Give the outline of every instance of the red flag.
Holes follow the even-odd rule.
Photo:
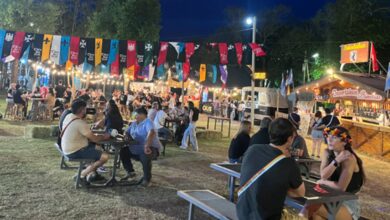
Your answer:
[[[80,37],[76,37],[72,36],[71,38],[70,45],[70,59],[69,59],[73,64],[78,65],[79,46],[80,42]]]
[[[221,65],[225,65],[228,64],[228,50],[227,43],[219,43],[218,46],[219,44],[220,59],[220,63]]]
[[[111,65],[111,76],[119,76],[119,54],[116,54],[116,58],[114,62]]]
[[[157,64],[157,66],[159,66],[165,63],[167,55],[168,47],[168,42],[160,42],[160,48]]]
[[[19,59],[20,58],[22,49],[25,36],[25,32],[16,32],[14,38],[13,44],[12,44],[10,56],[11,54],[15,59]]]
[[[187,43],[185,44],[186,58],[185,63],[189,63],[188,64],[190,63],[190,59],[191,57],[194,53],[195,47],[194,43]],[[184,70],[184,65],[183,68]]]
[[[128,40],[127,43],[127,67],[130,67],[136,65],[137,59],[136,45],[136,41]]]
[[[184,64],[183,62],[183,77],[185,82],[188,78],[190,73],[190,64],[189,62],[185,62]]]
[[[371,41],[371,48],[370,55],[372,63],[372,68],[373,72],[375,72],[379,70],[379,67],[377,59],[376,51],[374,47],[374,45]]]
[[[237,62],[240,66],[242,62],[242,53],[243,55],[242,43],[235,43],[235,47],[237,56]]]
[[[250,46],[256,57],[261,56],[266,56],[266,54],[263,50],[258,44],[254,43],[249,43]]]

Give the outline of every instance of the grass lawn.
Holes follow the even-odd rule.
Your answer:
[[[153,162],[153,171],[152,186],[148,188],[133,186],[75,190],[72,178],[77,170],[59,170],[60,157],[53,145],[56,139],[30,139],[21,137],[17,129],[23,129],[25,122],[14,122],[0,121],[0,132],[0,219],[160,219],[187,219],[188,204],[176,196],[176,190],[195,189],[209,189],[225,197],[228,197],[227,182],[227,177],[209,168],[209,163],[226,161],[229,139],[225,138],[220,140],[199,140],[200,152],[183,151],[172,145],[168,145],[166,155]],[[390,192],[390,164],[361,154],[368,178],[367,182],[359,195],[362,208],[362,214],[371,219],[390,219]],[[140,163],[134,162],[138,179],[142,174]],[[198,210],[195,215],[196,219],[211,219]],[[120,168],[118,176],[124,176],[124,171]],[[309,139],[308,146],[312,146]],[[110,159],[108,165],[113,164]],[[238,129],[236,123],[234,130]]]

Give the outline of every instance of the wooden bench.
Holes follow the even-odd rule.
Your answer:
[[[189,201],[189,207],[188,220],[192,220],[194,217],[194,208],[196,207],[202,210],[217,219],[224,220],[238,220],[235,204],[229,201],[223,197],[209,190],[186,190],[184,191],[177,191],[177,195],[183,199]]]
[[[88,164],[94,162],[94,160],[90,159],[73,159],[69,158],[63,153],[61,149],[57,143],[55,143],[55,145],[56,149],[60,152],[61,156],[61,163],[60,168],[63,169],[67,169],[62,167],[65,166],[69,169],[70,168],[72,168],[67,165],[66,165],[65,161],[70,162],[77,162],[79,163],[77,175],[75,186],[77,190],[81,185],[80,180],[81,172],[86,164]]]

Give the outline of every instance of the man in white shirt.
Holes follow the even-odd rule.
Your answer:
[[[164,128],[165,121],[166,119],[170,119],[168,115],[167,114],[169,110],[170,109],[166,106],[164,106],[163,109],[162,109],[158,111],[154,120],[154,126],[158,133],[158,136],[168,140],[169,139],[173,136],[172,135],[169,129],[165,127]]]
[[[147,117],[153,122],[155,118],[159,108],[159,106],[158,102],[153,102],[152,107],[148,110],[148,114]]]
[[[61,145],[63,153],[68,157],[72,159],[93,159],[96,161],[81,172],[81,180],[84,184],[87,180],[96,170],[99,167],[106,163],[109,157],[107,153],[102,152],[95,149],[95,145],[94,143],[109,139],[110,136],[107,132],[103,135],[97,135],[93,134],[88,125],[84,119],[86,115],[86,109],[87,103],[82,100],[78,99],[73,102],[71,107],[72,113],[68,114],[64,119],[62,127],[63,131],[63,135],[61,139]]]

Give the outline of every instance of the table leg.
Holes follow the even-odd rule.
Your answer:
[[[231,125],[231,120],[229,120],[229,126],[228,130],[229,128],[228,132],[228,136],[230,139],[230,135]]]
[[[217,119],[213,119],[215,120],[214,130],[216,130]]]
[[[207,131],[209,128],[209,120],[210,118],[208,116],[207,121]]]
[[[231,176],[229,178],[229,200],[232,202],[234,202],[234,198],[235,182],[235,177]]]
[[[325,207],[327,208],[328,212],[328,220],[334,220],[336,219],[336,215],[342,204],[340,201],[336,201],[338,202],[331,202],[325,203]]]
[[[221,123],[221,132],[223,138],[223,126],[224,120],[222,120]]]
[[[189,205],[189,207],[188,220],[193,220],[194,216],[194,206],[191,202]]]
[[[103,185],[108,186],[112,186],[116,184],[117,182],[116,177],[115,179],[116,175],[116,172],[118,160],[119,156],[120,148],[115,148],[115,152],[113,168],[112,175],[110,179]]]

